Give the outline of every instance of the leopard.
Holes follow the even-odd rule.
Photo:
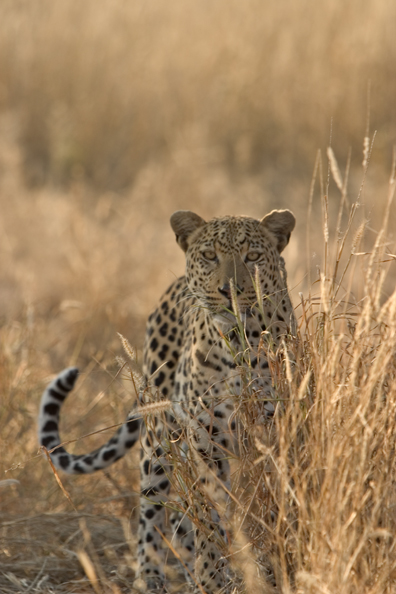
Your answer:
[[[185,553],[183,565],[189,584],[188,589],[196,594],[213,594],[228,592],[232,584],[228,560],[229,537],[221,516],[223,507],[215,502],[227,500],[230,487],[230,458],[235,446],[238,419],[236,403],[244,388],[240,369],[248,368],[250,393],[263,402],[261,424],[274,417],[278,403],[271,375],[267,349],[263,348],[263,342],[275,349],[286,336],[295,332],[295,316],[288,290],[283,252],[295,226],[295,218],[291,210],[273,210],[260,220],[246,216],[222,216],[206,221],[192,211],[178,210],[171,217],[170,222],[178,244],[186,256],[186,273],[171,284],[148,319],[143,352],[143,384],[136,402],[126,419],[107,443],[90,453],[78,455],[69,453],[62,444],[59,432],[60,408],[74,387],[79,373],[77,368],[66,368],[50,383],[42,395],[39,417],[39,442],[49,453],[55,467],[69,474],[85,474],[104,469],[123,457],[136,443],[140,441],[140,504],[137,553],[139,567],[137,576],[147,592],[168,592],[163,537],[169,526],[166,509],[172,482],[173,459],[169,454],[170,444],[182,442],[185,463],[191,470],[192,479],[186,487],[184,511],[171,515],[170,526],[179,551]],[[171,404],[149,422],[141,411],[152,402]]]

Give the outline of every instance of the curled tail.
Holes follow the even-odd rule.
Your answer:
[[[129,449],[139,440],[141,420],[134,412],[129,414],[127,420],[103,446],[87,454],[75,455],[68,453],[62,446],[57,448],[61,442],[59,434],[59,418],[61,406],[74,386],[78,375],[78,368],[67,368],[60,373],[49,385],[45,390],[41,398],[38,428],[39,439],[40,445],[50,450],[56,448],[50,455],[52,461],[56,467],[70,474],[87,474],[106,468],[124,456]]]

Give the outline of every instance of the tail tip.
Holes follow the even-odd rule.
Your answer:
[[[76,381],[79,374],[79,369],[75,367],[70,367],[66,369],[57,377],[62,381],[63,379],[69,386],[73,387]]]

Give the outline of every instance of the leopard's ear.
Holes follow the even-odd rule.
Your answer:
[[[280,254],[287,245],[289,241],[291,233],[295,226],[295,218],[291,211],[287,210],[274,210],[264,217],[260,222],[260,224],[274,235],[277,241],[277,248]]]
[[[179,210],[172,214],[170,220],[171,226],[176,235],[176,239],[183,251],[187,251],[188,247],[188,239],[195,230],[205,224],[204,220],[196,214],[190,211]]]

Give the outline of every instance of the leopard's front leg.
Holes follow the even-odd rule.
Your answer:
[[[141,482],[140,513],[138,534],[139,538],[138,547],[138,561],[139,567],[138,576],[146,583],[148,592],[165,592],[165,575],[164,571],[165,553],[163,548],[162,535],[165,529],[165,504],[167,500],[170,488],[169,474],[170,467],[164,452],[163,436],[166,435],[164,423],[157,418],[153,420],[153,427],[146,426],[141,438],[142,445],[140,462]]]
[[[230,468],[228,459],[232,448],[232,438],[223,406],[219,406],[210,411],[201,411],[197,418],[196,422],[190,424],[189,433],[189,440],[193,461],[196,482],[195,505],[195,564],[194,573],[197,584],[193,594],[202,594],[202,589],[207,594],[224,593],[228,590],[227,585],[229,581],[228,568],[226,557],[228,546],[227,534],[221,522],[221,518],[225,513],[228,500],[227,492],[230,487]]]

